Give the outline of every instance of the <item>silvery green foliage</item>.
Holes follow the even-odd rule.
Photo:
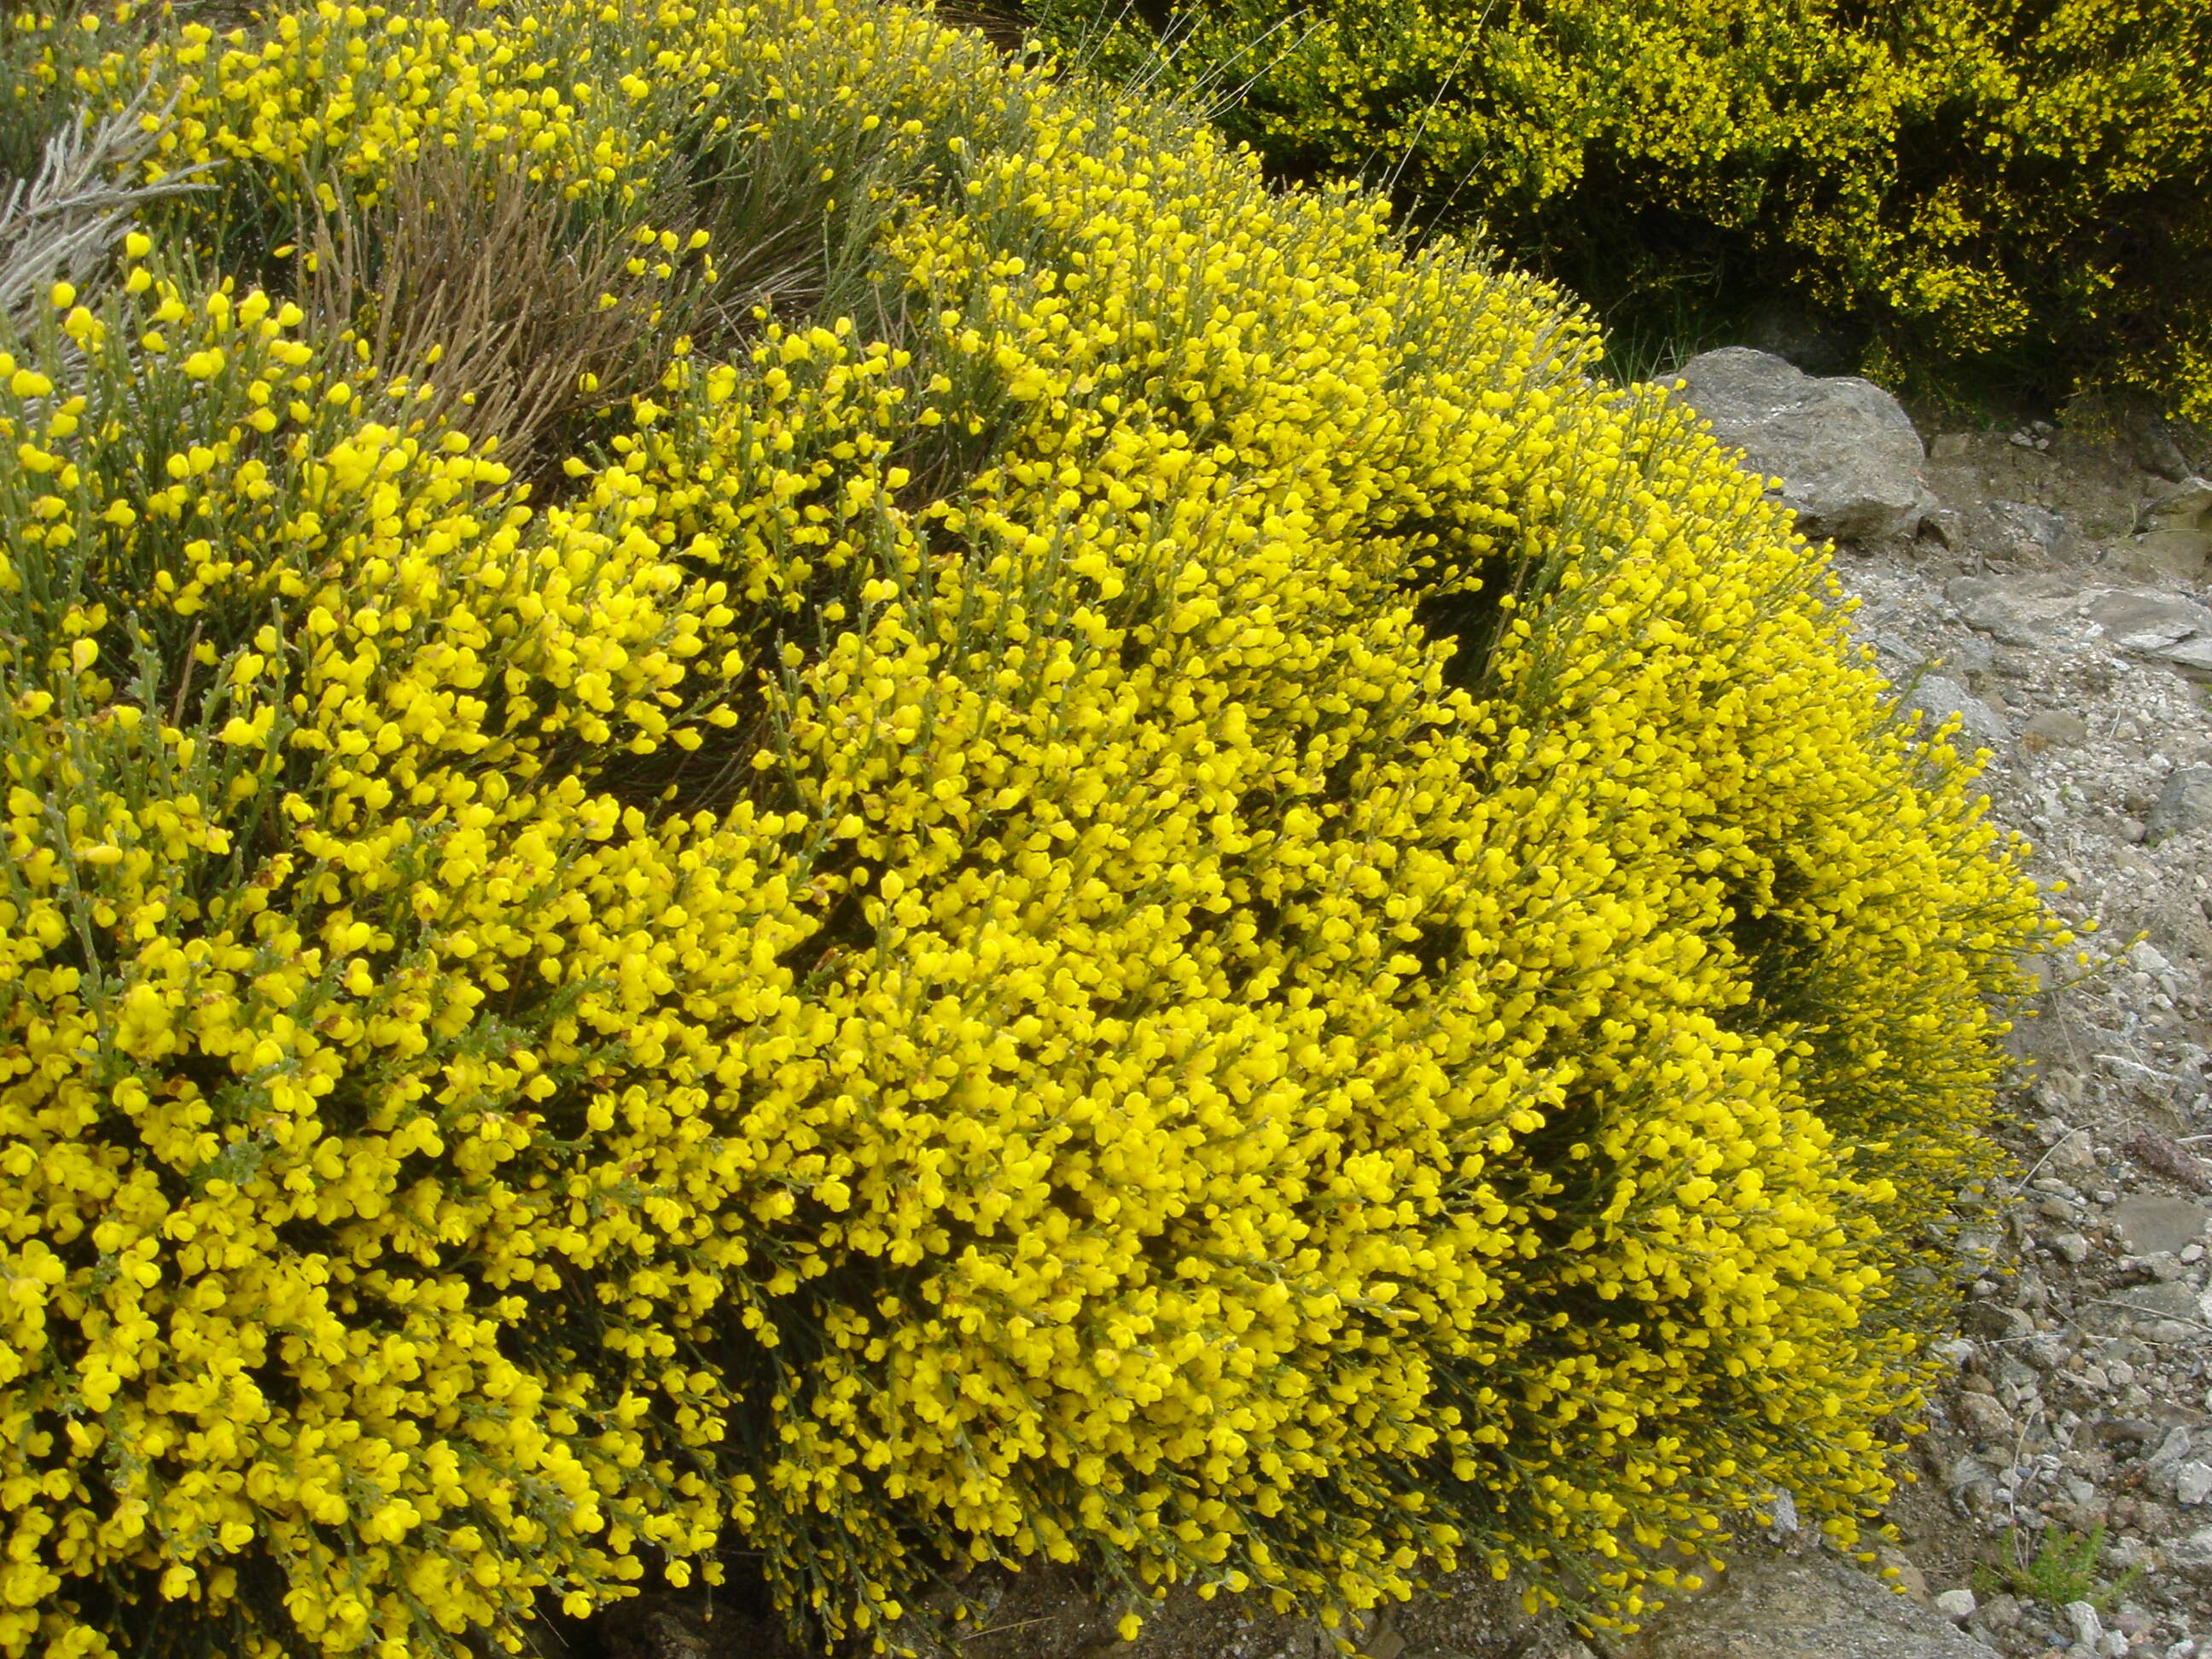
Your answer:
[[[95,275],[117,239],[140,210],[152,202],[204,186],[191,178],[210,163],[182,168],[153,183],[128,182],[143,162],[155,153],[167,122],[166,107],[148,121],[148,94],[143,90],[127,107],[100,122],[86,112],[50,136],[36,176],[15,180],[0,200],[0,311],[20,329],[40,299],[58,281],[83,286]]]

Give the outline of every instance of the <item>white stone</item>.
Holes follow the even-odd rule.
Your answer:
[[[1792,1492],[1785,1488],[1777,1488],[1770,1499],[1768,1518],[1770,1531],[1777,1536],[1796,1533],[1800,1528],[1800,1521]]]
[[[1942,1592],[1934,1598],[1934,1604],[1938,1611],[1956,1622],[1964,1622],[1974,1613],[1978,1606],[1977,1599],[1971,1589],[1958,1588]]]
[[[2100,1646],[2105,1633],[2100,1617],[2094,1606],[2087,1601],[2075,1601],[2066,1604],[2063,1610],[2073,1632],[2077,1644],[2094,1652]]]
[[[2184,1505],[2195,1506],[2204,1504],[2212,1496],[2212,1464],[2192,1461],[2177,1464],[2174,1474],[2177,1500]]]

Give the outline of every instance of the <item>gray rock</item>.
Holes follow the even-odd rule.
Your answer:
[[[2033,576],[1968,576],[1957,578],[1945,585],[1944,594],[1969,627],[2009,646],[2033,648],[2050,645],[2076,600],[2073,586],[2057,577]]]
[[[2087,1601],[2075,1601],[2066,1603],[2063,1610],[2076,1644],[2093,1651],[2100,1648],[2105,1633],[2100,1615],[2094,1606]]]
[[[2086,613],[2110,636],[2122,642],[2141,641],[2144,643],[2133,648],[2148,649],[2178,641],[2197,633],[2212,633],[2212,611],[2195,602],[2160,592],[2116,587],[2099,594],[2088,602]]]
[[[1948,1619],[1824,1552],[1802,1557],[1741,1559],[1708,1594],[1665,1609],[1626,1649],[1633,1659],[1990,1659],[1990,1650],[1956,1628]]]
[[[1959,720],[1960,737],[1966,742],[1995,747],[2011,741],[2011,727],[2004,717],[1957,683],[1942,675],[1923,675],[1905,697],[1905,708],[1926,711],[1923,732],[1932,732],[1935,726],[1955,715]]]
[[[2055,1170],[2087,1170],[2096,1167],[2094,1141],[2087,1128],[2063,1129],[2051,1150],[2048,1162]]]
[[[2212,767],[2179,768],[2168,775],[2146,822],[2147,839],[2152,845],[2175,835],[2212,825]]]
[[[2014,501],[1991,501],[1971,516],[1975,538],[1990,551],[2004,557],[2031,564],[2047,564],[2063,560],[2079,549],[2080,539],[2065,517],[2040,506]]]
[[[1929,665],[1947,672],[1955,678],[1968,679],[1997,670],[1999,659],[1986,640],[1971,635],[1948,641],[1943,653]]]
[[[1937,1611],[1955,1622],[1962,1623],[1974,1614],[1978,1607],[1977,1597],[1971,1589],[1958,1588],[1942,1592],[1934,1598],[1934,1605]]]
[[[1858,377],[1813,379],[1782,358],[1747,348],[1735,347],[1701,354],[1680,371],[1686,387],[1680,394],[1709,422],[1723,447],[1741,448],[1752,470],[1784,480],[1779,499],[1796,513],[1807,534],[1853,541],[1911,534],[1935,504],[1923,477],[1926,452],[1909,417],[1893,396]]]
[[[2088,613],[2118,648],[2179,669],[2188,678],[2212,678],[2212,610],[2190,600],[2160,592],[2117,588],[2099,595],[2087,606]]]
[[[2127,951],[2127,959],[2132,966],[2157,977],[2168,976],[2174,971],[2170,959],[2147,941],[2140,939]],[[2154,1076],[2160,1075],[2150,1072],[2149,1067],[2133,1066],[2134,1071]]]
[[[1977,1392],[1966,1392],[1958,1398],[1958,1413],[1967,1428],[1978,1439],[2001,1440],[2008,1438],[2017,1432],[2017,1425],[2011,1414],[1992,1396]]]
[[[2155,570],[2178,580],[2192,584],[2202,578],[2208,556],[2212,558],[2212,483],[2200,477],[2188,476],[2151,503],[2143,514],[2148,532],[2136,538],[2129,551],[2130,564],[2138,568]]]
[[[2212,1586],[2212,1526],[2194,1531],[2185,1538],[2166,1546],[2165,1551],[2166,1565],[2182,1577],[2199,1585]]]
[[[2174,1425],[2167,1430],[2159,1445],[2145,1460],[2146,1468],[2154,1471],[2173,1465],[2185,1458],[2191,1446],[2191,1433],[2187,1425]]]
[[[2022,1340],[2035,1334],[2034,1321],[2018,1309],[2003,1306],[1990,1299],[1978,1299],[1970,1303],[1961,1316],[1961,1327],[1970,1334],[1990,1341],[2008,1341]]]
[[[2112,1292],[2110,1301],[2141,1314],[2155,1317],[2179,1320],[2193,1320],[2198,1312],[2195,1291],[2183,1280],[2124,1287]]]
[[[2179,447],[2160,424],[2138,421],[2123,431],[2122,440],[2135,464],[2144,471],[2171,480],[2184,481],[2190,477],[2191,468]]]
[[[2089,734],[2087,723],[2081,715],[2067,710],[2044,710],[2033,716],[2022,728],[2022,738],[2042,746],[2076,747],[2086,742]]]
[[[2087,1260],[2091,1248],[2087,1238],[2077,1232],[2065,1232],[2054,1237],[2051,1242],[2053,1250],[2069,1263],[2079,1265]]]
[[[2157,528],[2205,528],[2207,519],[2212,519],[2212,480],[2191,475],[2154,499],[2144,511],[2145,522]]]
[[[1952,1461],[1945,1471],[1944,1482],[1948,1489],[1955,1492],[1976,1483],[1990,1480],[1992,1477],[1991,1469],[1973,1456],[1961,1456]]]
[[[2173,1470],[2176,1501],[2185,1506],[2196,1507],[2212,1500],[2212,1466],[2201,1462],[2191,1461],[2176,1464]]]
[[[2212,678],[2212,635],[2194,635],[2188,639],[2159,647],[2147,653],[2154,660],[2179,669],[2185,678],[2201,683]]]
[[[2131,538],[2118,550],[2117,567],[2138,578],[2194,584],[2202,579],[2208,557],[2212,557],[2212,533],[2202,529],[2156,529]]]
[[[2148,1256],[2176,1253],[2201,1237],[2207,1221],[2212,1219],[2212,1206],[2154,1194],[2134,1194],[2121,1200],[2111,1215],[2128,1255]]]
[[[1875,647],[1884,672],[1894,678],[1905,678],[1910,670],[1926,661],[1925,654],[1908,642],[1887,635],[1867,635],[1864,642]]]

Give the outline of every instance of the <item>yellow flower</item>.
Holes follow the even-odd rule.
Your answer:
[[[1624,1538],[1699,1549],[1779,1482],[1842,1538],[1886,1495],[1886,1453],[1926,1370],[1906,1332],[1951,1267],[1916,1243],[1978,1170],[2010,958],[2047,925],[1951,750],[1897,733],[1819,563],[1758,489],[1656,396],[1598,390],[1592,337],[1540,286],[1446,246],[1406,254],[1370,196],[1279,194],[1213,138],[1030,69],[924,14],[843,0],[826,8],[526,6],[488,31],[436,9],[301,9],[224,36],[188,22],[100,72],[176,92],[179,150],[240,163],[173,206],[183,235],[291,220],[311,156],[326,216],[371,211],[410,155],[507,126],[528,210],[673,257],[684,232],[641,222],[692,137],[793,150],[884,190],[847,242],[898,337],[779,298],[744,319],[675,270],[648,363],[607,357],[588,450],[510,471],[457,349],[450,403],[369,343],[232,278],[109,296],[120,325],[24,367],[71,395],[15,418],[30,489],[2,495],[0,781],[0,1411],[74,1401],[73,1434],[0,1436],[0,1485],[18,1494],[0,1650],[106,1643],[160,1615],[329,1656],[519,1648],[548,1591],[579,1617],[731,1546],[759,1553],[831,1638],[882,1629],[940,1559],[1116,1560],[1143,1586],[1219,1585],[1340,1620],[1439,1571],[1478,1566],[1598,1620],[1633,1616],[1653,1574]]]

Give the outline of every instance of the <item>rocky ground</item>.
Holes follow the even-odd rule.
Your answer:
[[[1892,1517],[1901,1536],[1882,1561],[1898,1590],[1787,1527],[1756,1537],[1715,1589],[1670,1610],[1636,1638],[1608,1644],[1525,1616],[1486,1579],[1451,1583],[1353,1636],[1368,1659],[2212,1659],[2212,1299],[2207,1287],[2212,1152],[2212,457],[2154,428],[2104,436],[2041,426],[1939,433],[1926,447],[1902,410],[1863,383],[1808,380],[1777,360],[1737,351],[1700,358],[1689,370],[1692,398],[1816,528],[1839,537],[1838,574],[1860,605],[1855,625],[1911,705],[1960,720],[1991,756],[1985,777],[1996,820],[2033,840],[2035,873],[2069,888],[2062,904],[2098,926],[2089,974],[2068,957],[2033,964],[2047,990],[2011,1039],[2022,1069],[2001,1127],[2017,1168],[1960,1243],[1978,1273],[1946,1354],[1951,1369]],[[1131,1644],[1115,1639],[1110,1619],[1047,1572],[974,1586],[987,1611],[968,1659],[1322,1659],[1339,1651],[1334,1635],[1226,1601],[1176,1601]],[[575,1638],[576,1659],[767,1659],[782,1650],[744,1607],[662,1596],[619,1609]]]
[[[2079,985],[2070,962],[2042,964],[2052,989],[2012,1039],[2025,1071],[2004,1127],[2020,1164],[2012,1188],[1965,1242],[1981,1270],[1949,1353],[1958,1367],[1919,1450],[1923,1487],[1900,1508],[1911,1582],[2005,1655],[2212,1655],[2212,1317],[2203,1231],[2212,1218],[2212,1112],[2206,1073],[2212,1018],[2212,614],[2205,605],[2212,491],[2174,452],[2033,428],[1942,434],[1932,442],[1923,475],[1937,503],[1917,536],[1838,556],[1863,635],[1915,703],[1960,720],[1993,753],[1986,779],[1997,819],[2033,840],[2037,873],[2069,885],[2063,903],[2101,924],[2096,947],[2109,964]],[[2102,1528],[2096,1563],[2069,1578],[2053,1560]]]

